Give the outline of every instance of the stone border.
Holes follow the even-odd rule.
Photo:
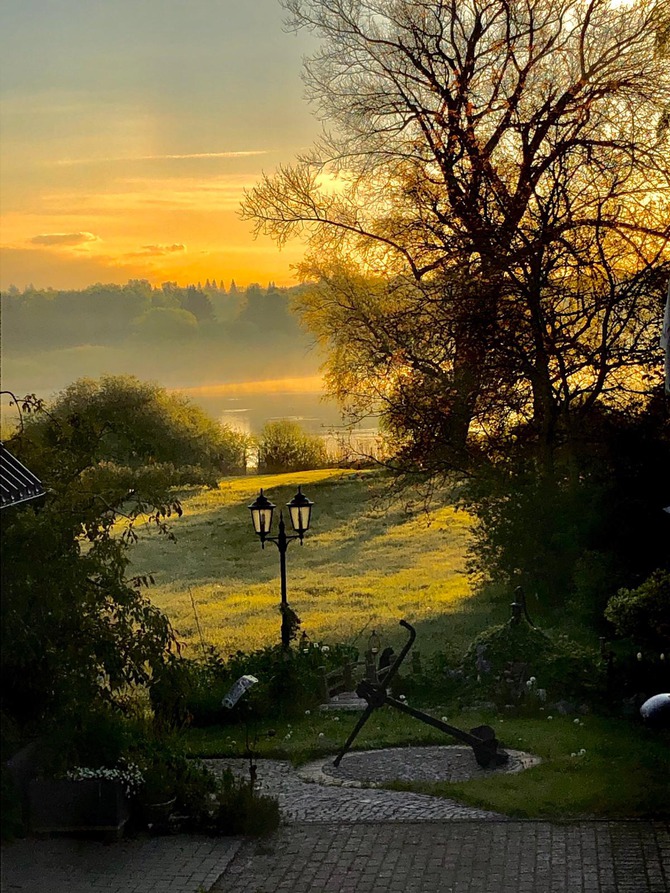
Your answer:
[[[297,768],[294,773],[303,781],[328,786],[335,786],[349,788],[372,788],[383,789],[386,782],[372,781],[363,781],[356,779],[349,779],[332,775],[324,771],[324,764],[334,761],[335,755],[313,761]],[[535,755],[505,747],[512,760],[511,766],[493,770],[498,774],[515,774],[540,764],[543,760]],[[404,747],[400,748],[387,748],[365,751],[353,751],[358,754],[382,755],[391,751],[406,753],[411,750],[414,755],[424,749],[420,747]],[[455,750],[470,752],[470,748],[462,745],[437,746],[444,751]],[[435,778],[436,782],[443,779]]]

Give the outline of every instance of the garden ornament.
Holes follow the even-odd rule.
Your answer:
[[[656,729],[670,729],[670,693],[660,693],[649,698],[643,703],[640,709],[640,713],[645,724],[650,727]]]
[[[242,675],[233,685],[229,691],[224,697],[221,705],[231,710],[246,691],[259,681],[257,678],[251,675]]]
[[[471,747],[478,764],[485,768],[493,768],[506,764],[509,758],[507,753],[499,748],[499,744],[492,727],[485,725],[479,726],[466,732],[410,706],[406,703],[388,695],[387,688],[410,650],[416,637],[416,631],[407,621],[401,620],[399,624],[409,631],[409,639],[384,676],[383,683],[364,680],[356,687],[356,694],[366,701],[368,705],[334,761],[336,767],[348,751],[364,725],[375,710],[385,705],[390,706],[444,732]]]

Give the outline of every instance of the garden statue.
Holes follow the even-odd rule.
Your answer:
[[[336,767],[350,748],[361,729],[375,710],[385,705],[391,706],[424,722],[469,745],[472,749],[478,764],[485,768],[493,768],[506,764],[508,760],[508,754],[499,748],[499,743],[492,728],[486,725],[476,727],[467,732],[450,725],[410,706],[401,700],[396,700],[387,693],[387,689],[409,651],[416,637],[416,631],[407,621],[401,620],[399,624],[409,631],[408,640],[383,677],[383,682],[372,682],[365,678],[356,688],[356,694],[367,702],[367,707],[334,761]]]

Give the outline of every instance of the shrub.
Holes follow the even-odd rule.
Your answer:
[[[563,637],[555,641],[540,630],[531,626],[523,620],[516,624],[509,622],[486,630],[473,641],[463,660],[462,669],[465,684],[464,691],[469,696],[477,695],[491,698],[501,706],[509,704],[522,705],[536,705],[538,689],[545,690],[548,702],[566,698],[589,702],[602,696],[604,683],[603,669],[596,655]]]
[[[29,420],[30,434],[51,445],[62,435],[62,429],[74,432],[79,440],[90,440],[92,453],[98,461],[133,468],[156,465],[176,469],[190,467],[221,474],[234,472],[245,468],[247,441],[245,436],[223,427],[183,396],[169,392],[153,383],[143,382],[132,376],[104,376],[98,380],[81,378],[62,391],[49,408],[49,414]]]
[[[265,424],[258,440],[258,460],[259,470],[270,473],[279,473],[321,468],[328,464],[328,454],[323,440],[317,436],[308,434],[295,422],[284,420]]]
[[[631,638],[636,644],[661,649],[670,649],[670,572],[658,570],[653,573],[636,589],[620,589],[618,593],[609,600],[604,615],[614,626],[618,635]]]
[[[176,656],[168,663],[151,689],[151,700],[159,725],[178,727],[190,723],[197,726],[245,721],[278,716],[294,716],[319,703],[322,697],[322,667],[330,670],[357,659],[357,650],[347,645],[324,646],[304,640],[286,652],[279,645],[266,647],[250,653],[238,652],[225,660],[212,649],[205,659],[191,660]],[[221,707],[223,697],[238,678],[249,673],[260,680],[231,710]]]
[[[228,769],[223,775],[220,787],[215,800],[216,804],[211,819],[212,830],[225,835],[265,836],[276,830],[280,822],[280,815],[278,801],[271,797],[257,794],[249,783],[235,778]]]

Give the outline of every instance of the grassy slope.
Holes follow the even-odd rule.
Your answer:
[[[247,506],[262,487],[279,508],[290,500],[298,483],[315,503],[312,528],[303,545],[291,543],[287,557],[289,602],[302,619],[304,629],[313,640],[352,641],[365,628],[357,643],[362,645],[373,627],[395,645],[405,638],[397,626],[400,617],[418,624],[422,652],[446,647],[448,640],[465,645],[478,630],[492,622],[486,603],[473,601],[464,568],[469,521],[467,514],[455,512],[445,499],[429,517],[420,511],[408,514],[403,502],[386,498],[387,479],[377,473],[327,470],[281,475],[224,479],[218,490],[197,492],[184,498],[184,517],[174,524],[176,543],[148,531],[134,549],[133,572],[154,574],[156,581],[150,597],[170,616],[181,638],[191,646],[197,645],[198,635],[190,594],[194,599],[205,640],[229,653],[240,648],[246,651],[277,641],[279,633],[279,557],[273,544],[267,544],[263,552],[252,530]]]
[[[157,582],[151,597],[170,615],[182,639],[194,647],[198,638],[189,591],[194,595],[205,639],[227,650],[250,649],[279,640],[279,561],[274,545],[262,551],[251,530],[248,506],[262,486],[278,507],[288,502],[299,482],[316,504],[312,529],[302,548],[293,542],[288,555],[289,599],[313,640],[350,641],[367,625],[357,644],[362,645],[373,626],[397,646],[403,638],[396,623],[402,617],[416,623],[420,650],[449,649],[461,655],[474,636],[489,624],[505,619],[504,608],[494,608],[481,597],[472,598],[463,565],[468,536],[468,516],[453,511],[446,499],[431,517],[406,512],[402,502],[384,501],[385,481],[379,474],[316,470],[292,475],[227,479],[216,491],[193,493],[184,499],[185,516],[175,524],[176,543],[147,532],[135,549],[135,571],[155,574]],[[586,815],[607,817],[668,816],[670,793],[666,769],[668,736],[655,735],[628,721],[587,716],[578,725],[569,718],[504,719],[473,715],[454,716],[447,707],[433,707],[436,717],[448,712],[450,721],[463,729],[491,721],[504,745],[541,755],[544,764],[526,772],[464,783],[411,787],[516,816],[568,819]],[[275,721],[258,729],[258,754],[297,761],[337,752],[356,717],[313,711],[298,721]],[[357,747],[366,748],[453,742],[430,727],[385,708],[373,716],[357,740]],[[240,725],[188,730],[183,734],[193,754],[241,756],[246,733]]]

